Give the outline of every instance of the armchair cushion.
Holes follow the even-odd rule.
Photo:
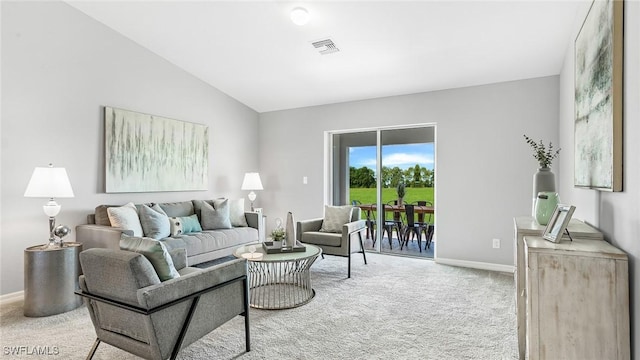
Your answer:
[[[120,249],[139,253],[145,256],[151,263],[161,281],[172,279],[180,276],[174,265],[173,261],[166,247],[162,242],[148,238],[131,237],[124,234],[121,236]]]
[[[342,238],[342,234],[324,232],[314,231],[306,232],[301,235],[301,242],[317,245],[321,245],[337,247],[341,246]]]
[[[347,223],[351,221],[352,215],[353,207],[349,205],[347,206],[333,206],[325,205],[324,217],[320,231],[322,232],[341,233],[342,231],[342,226]]]

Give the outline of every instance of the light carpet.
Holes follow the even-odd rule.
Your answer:
[[[244,353],[243,317],[237,317],[182,351],[179,359],[478,359],[517,359],[517,339],[513,276],[509,274],[441,265],[427,260],[372,254],[368,254],[369,265],[364,265],[360,254],[353,254],[351,279],[346,278],[347,258],[333,257],[319,258],[311,268],[316,297],[306,305],[290,310],[250,310],[252,351]],[[22,301],[4,305],[0,310],[0,342],[3,348],[0,358],[9,358],[5,347],[25,346],[57,348],[57,356],[22,355],[16,358],[43,359],[84,359],[96,337],[86,307],[62,314],[43,318],[27,318],[22,315]],[[136,357],[103,343],[99,348],[94,359],[136,359]]]

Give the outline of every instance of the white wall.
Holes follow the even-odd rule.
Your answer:
[[[119,204],[127,202],[170,201],[210,198],[221,196],[245,197],[240,188],[244,172],[258,169],[257,146],[258,114],[254,111],[69,6],[58,2],[6,2],[2,1],[2,88],[1,133],[2,137],[1,168],[1,238],[0,295],[23,290],[23,249],[29,246],[44,243],[48,240],[47,219],[41,208],[47,199],[24,198],[23,194],[34,167],[52,163],[66,168],[75,193],[75,198],[57,200],[63,207],[57,222],[72,227],[85,222],[86,216],[99,204]],[[210,139],[209,191],[124,194],[104,194],[104,121],[101,107],[106,105],[209,125]],[[73,233],[68,240],[75,240]]]
[[[529,214],[531,209],[532,177],[538,166],[523,138],[523,134],[557,143],[558,99],[558,76],[442,91],[273,112],[260,114],[260,169],[265,189],[259,195],[265,202],[265,213],[268,217],[268,229],[272,228],[274,217],[283,217],[290,209],[298,220],[323,216],[324,131],[336,130],[423,123],[437,123],[436,165],[437,257],[442,258],[506,265],[514,265],[513,232],[512,217]],[[492,238],[502,238],[502,249],[492,249]],[[308,176],[308,185],[302,185],[302,176]]]
[[[640,146],[639,136],[640,126],[640,1],[625,1],[624,33],[623,148],[623,191],[615,193],[573,188],[574,92],[574,51],[572,42],[567,50],[560,80],[560,144],[566,151],[563,155],[561,163],[561,174],[560,193],[564,201],[576,206],[575,215],[593,223],[605,234],[605,239],[626,252],[629,256],[630,290],[630,300],[632,316],[632,358],[640,360],[640,311],[637,306],[640,302]],[[586,4],[579,14],[579,19],[583,19],[590,4]],[[578,33],[580,22],[577,22],[574,37]]]

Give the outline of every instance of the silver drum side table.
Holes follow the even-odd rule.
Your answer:
[[[313,299],[315,292],[311,286],[310,271],[311,266],[322,252],[320,248],[306,243],[304,252],[292,252],[272,254],[266,254],[260,243],[256,245],[255,257],[249,256],[248,245],[240,247],[234,252],[234,256],[247,259],[249,278],[250,296],[249,300],[251,307],[263,309],[287,309],[304,305]]]
[[[82,243],[65,243],[62,248],[48,248],[44,245],[33,246],[24,250],[24,315],[30,317],[39,317],[57,314],[72,310],[82,305],[82,298],[73,293],[79,289],[78,280],[80,273],[79,254],[82,250]]]

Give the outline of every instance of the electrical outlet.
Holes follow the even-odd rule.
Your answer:
[[[498,239],[494,238],[493,241],[493,248],[500,248],[500,239]]]
[[[303,184],[306,184],[304,185],[308,184],[308,178],[307,176],[303,176]]]

